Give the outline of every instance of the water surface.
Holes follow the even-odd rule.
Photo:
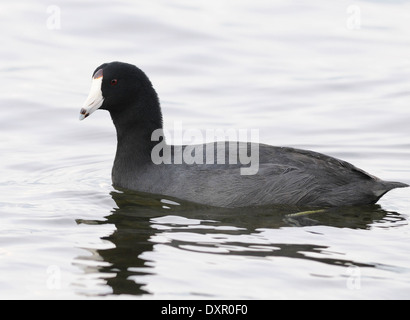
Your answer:
[[[410,44],[410,2],[403,1],[340,1],[336,4],[324,1],[236,1],[234,7],[229,1],[157,1],[150,3],[124,0],[115,2],[61,1],[52,6],[46,1],[0,4],[0,25],[2,30],[0,113],[0,169],[0,298],[58,298],[283,299],[347,299],[351,298],[410,299],[409,189],[393,190],[374,206],[346,207],[302,214],[303,208],[281,207],[234,209],[210,208],[163,197],[114,190],[110,178],[116,142],[115,132],[108,113],[100,111],[83,121],[78,121],[80,107],[87,95],[93,70],[103,62],[118,60],[136,64],[148,74],[160,97],[166,129],[172,133],[176,123],[182,123],[184,129],[258,129],[260,142],[315,150],[344,159],[381,178],[410,183]]]

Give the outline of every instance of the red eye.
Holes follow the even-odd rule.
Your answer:
[[[112,79],[110,82],[111,85],[114,86],[118,83],[118,80],[116,79]]]

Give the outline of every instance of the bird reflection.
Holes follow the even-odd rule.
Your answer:
[[[178,228],[173,228],[172,224],[167,228],[163,229],[155,227],[158,219],[169,216],[175,216],[190,219],[198,219],[198,226],[206,224],[207,228],[186,227],[183,231],[199,234],[224,233],[228,240],[223,242],[224,246],[241,246],[241,250],[234,250],[217,254],[245,255],[250,256],[278,256],[299,259],[305,259],[335,265],[375,267],[373,265],[358,263],[353,261],[336,259],[319,254],[329,247],[311,244],[271,243],[275,250],[255,250],[254,243],[229,243],[229,238],[238,235],[249,235],[258,236],[258,229],[274,229],[293,226],[298,227],[317,225],[323,225],[343,228],[362,229],[368,229],[374,223],[394,223],[405,221],[404,217],[397,213],[385,211],[378,205],[373,205],[353,207],[323,208],[301,208],[288,206],[239,208],[232,209],[209,207],[181,201],[156,195],[119,190],[110,193],[117,206],[107,217],[105,221],[95,221],[77,220],[78,223],[97,224],[111,224],[115,226],[115,231],[107,237],[101,238],[112,243],[112,248],[106,249],[88,249],[92,254],[87,260],[94,259],[99,262],[97,267],[84,266],[77,264],[84,272],[97,274],[111,289],[109,294],[116,294],[142,295],[151,293],[144,287],[143,279],[145,275],[153,273],[152,263],[141,257],[143,253],[152,252],[156,243],[153,237],[165,232],[178,232]],[[187,251],[187,245],[193,245],[192,240],[183,241],[171,239],[168,244]],[[231,226],[221,232],[220,226]],[[198,243],[195,246],[211,245]],[[305,253],[317,253],[311,255]],[[217,247],[218,243],[212,245]]]

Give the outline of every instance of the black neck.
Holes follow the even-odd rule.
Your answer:
[[[115,113],[111,112],[111,116],[117,131],[117,151],[115,161],[115,165],[119,166],[124,165],[122,162],[129,162],[128,166],[135,165],[139,166],[145,164],[152,163],[151,158],[151,153],[152,149],[159,141],[151,141],[152,132],[157,129],[162,129],[162,117],[159,103],[141,107],[135,105],[124,108],[122,113]]]

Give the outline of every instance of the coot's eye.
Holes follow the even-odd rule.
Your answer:
[[[110,82],[111,85],[114,86],[118,83],[118,80],[116,79],[112,79]]]

